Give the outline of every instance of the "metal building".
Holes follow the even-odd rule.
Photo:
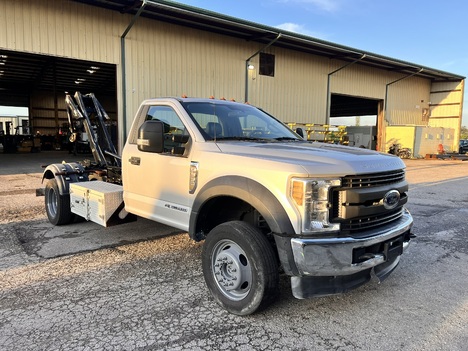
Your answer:
[[[64,97],[65,91],[94,92],[111,116],[118,121],[120,146],[125,138],[134,114],[143,99],[158,96],[187,96],[225,98],[248,102],[264,109],[286,122],[328,124],[331,117],[377,115],[376,148],[384,151],[401,131],[401,126],[414,128],[407,133],[411,138],[399,141],[415,149],[426,140],[432,140],[450,150],[456,150],[460,133],[465,77],[431,68],[281,30],[168,1],[110,0],[22,0],[3,0],[0,5],[0,105],[29,106],[32,130],[54,134],[66,120]]]

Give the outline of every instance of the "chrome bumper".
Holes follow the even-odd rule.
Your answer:
[[[294,260],[300,276],[341,276],[354,274],[379,265],[387,261],[386,252],[373,253],[367,260],[357,263],[353,263],[353,249],[369,247],[373,245],[387,242],[391,245],[393,240],[410,231],[413,221],[411,214],[406,209],[400,220],[380,229],[370,237],[359,239],[349,237],[341,238],[323,238],[305,239],[293,238],[291,242]],[[409,241],[404,241],[402,245],[403,252],[409,245]]]

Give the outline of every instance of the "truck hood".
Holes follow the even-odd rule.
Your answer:
[[[390,171],[405,168],[404,162],[399,158],[395,156],[361,148],[315,142],[268,142],[264,143],[250,142],[244,142],[218,141],[217,145],[222,153],[268,161],[294,165],[300,165],[308,175],[336,176],[341,176],[351,174],[361,174]]]

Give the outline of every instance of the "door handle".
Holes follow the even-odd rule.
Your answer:
[[[139,166],[141,161],[140,157],[131,157],[129,160],[129,162],[133,165]]]

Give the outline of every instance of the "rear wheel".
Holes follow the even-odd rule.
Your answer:
[[[239,315],[248,315],[270,304],[276,297],[278,293],[279,278],[277,261],[273,248],[264,235],[256,228],[244,222],[234,221],[221,224],[213,229],[206,238],[202,254],[202,261],[203,271],[206,283],[216,302],[231,313]]]
[[[45,189],[45,206],[47,215],[49,220],[51,224],[56,225],[61,225],[71,223],[74,217],[70,207],[70,195],[64,195],[60,194],[56,179],[50,179],[47,183]]]

